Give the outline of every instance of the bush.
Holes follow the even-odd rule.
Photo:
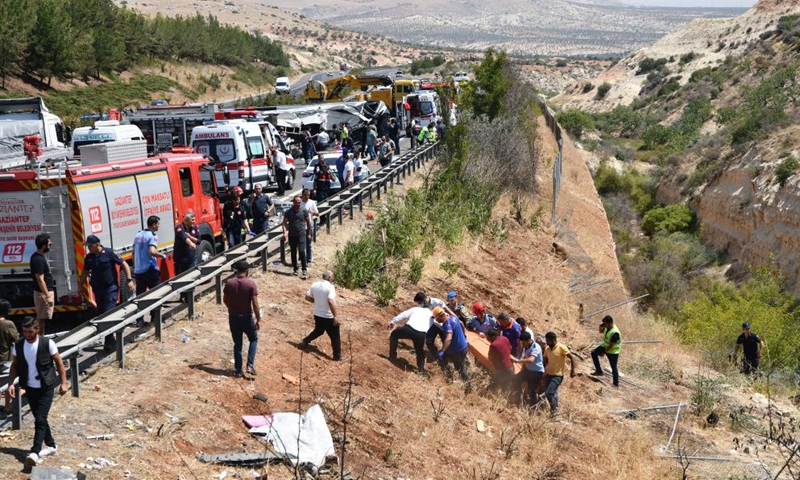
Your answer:
[[[594,121],[591,116],[584,112],[579,110],[573,110],[557,114],[556,118],[559,123],[569,134],[578,139],[582,137],[585,132],[594,129]]]
[[[663,69],[668,62],[667,58],[654,59],[647,57],[641,61],[639,65],[639,69],[636,73],[637,76],[645,74],[650,72],[659,70]]]
[[[336,253],[334,267],[334,273],[337,283],[348,289],[365,288],[375,277],[383,266],[385,257],[385,253],[379,241],[372,235],[365,235],[355,241],[348,242],[345,247]]]
[[[396,275],[392,275],[385,272],[377,277],[370,285],[371,290],[375,294],[378,304],[382,306],[387,306],[396,296],[399,284],[398,283]]]
[[[583,85],[582,92],[583,93],[585,94],[591,92],[595,87],[591,82],[587,82],[587,83]]]
[[[686,231],[692,225],[694,217],[691,211],[687,206],[680,204],[673,204],[665,207],[654,208],[645,213],[643,218],[642,227],[645,232],[651,236],[656,233],[672,233]]]
[[[421,278],[423,270],[424,265],[424,261],[418,257],[414,257],[411,261],[409,265],[409,271],[407,277],[408,281],[413,284],[417,284]]]
[[[440,263],[440,268],[446,273],[448,278],[457,273],[460,268],[459,264],[451,259],[448,259]]]
[[[783,160],[782,160],[778,167],[776,168],[775,175],[781,187],[785,186],[785,182],[800,168],[800,162],[794,156],[790,156]]]
[[[606,82],[605,82],[598,87],[595,99],[597,100],[601,100],[605,98],[612,87],[610,83]]]

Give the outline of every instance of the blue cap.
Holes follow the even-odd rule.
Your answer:
[[[101,241],[98,236],[94,235],[89,235],[86,240],[85,245],[87,246],[101,243]]]
[[[456,297],[457,295],[456,291],[451,291],[447,293],[447,297],[446,297],[448,300]]]
[[[751,324],[748,322],[744,322],[742,326],[743,329],[747,329],[747,330],[751,329]]]

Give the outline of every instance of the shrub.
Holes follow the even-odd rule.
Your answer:
[[[654,208],[648,211],[643,217],[642,228],[648,235],[652,235],[658,232],[671,233],[685,231],[690,227],[693,221],[693,215],[691,211],[687,206],[680,204],[674,204],[664,207]]]
[[[409,265],[409,271],[407,277],[408,281],[413,284],[417,284],[421,278],[423,270],[424,265],[424,261],[418,257],[414,257],[411,261]]]
[[[355,241],[348,242],[345,247],[336,253],[334,267],[334,274],[339,284],[346,288],[353,289],[364,288],[373,280],[383,266],[385,253],[379,241],[373,235],[365,235]]]
[[[666,58],[654,59],[647,57],[641,61],[639,65],[639,69],[636,73],[637,76],[645,74],[651,72],[655,70],[661,70],[668,62]]]
[[[776,167],[775,175],[781,187],[785,186],[785,182],[800,168],[800,162],[794,156],[790,156],[781,161],[781,162],[777,168]]]
[[[375,294],[378,304],[382,306],[387,306],[391,300],[395,298],[396,296],[399,284],[397,276],[385,272],[377,276],[370,286],[371,291]]]
[[[448,259],[440,263],[440,268],[446,273],[448,278],[457,273],[460,268],[459,264],[451,259]]]
[[[604,99],[607,95],[611,88],[611,84],[607,82],[605,82],[599,86],[597,90],[596,96],[596,100],[600,100]]]
[[[594,129],[594,121],[591,116],[584,112],[579,110],[573,110],[557,114],[556,118],[559,123],[569,134],[578,139],[580,139],[586,131]]]
[[[589,83],[584,84],[582,89],[582,93],[588,93],[592,91],[595,87],[592,83],[588,82]]]

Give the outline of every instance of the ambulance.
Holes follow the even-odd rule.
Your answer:
[[[138,232],[146,228],[147,218],[153,214],[161,218],[158,249],[167,255],[160,262],[161,279],[166,280],[175,276],[172,255],[174,243],[174,227],[188,210],[195,212],[201,240],[197,248],[198,262],[204,261],[223,249],[222,217],[213,168],[208,165],[208,160],[199,154],[168,154],[160,156],[86,166],[64,162],[52,168],[0,172],[0,296],[12,302],[12,315],[33,315],[33,291],[29,260],[35,249],[35,237],[42,232],[51,233],[52,245],[47,257],[54,277],[55,312],[82,312],[92,306],[81,301],[88,292],[88,283],[82,286],[77,282],[83,270],[86,251],[83,243],[88,235],[97,235],[104,246],[112,249],[128,262],[132,261],[133,239]]]

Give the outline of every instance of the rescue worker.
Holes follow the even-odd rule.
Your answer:
[[[417,144],[421,146],[422,145],[429,139],[429,130],[428,126],[423,126],[417,135]]]
[[[493,330],[497,328],[497,322],[494,317],[486,313],[486,308],[482,302],[475,302],[473,306],[473,316],[471,321],[467,324],[467,329],[471,331],[477,331],[482,339],[488,331]]]
[[[147,218],[147,229],[140,231],[135,237],[133,241],[133,258],[135,283],[137,295],[141,295],[149,289],[155,288],[160,282],[160,273],[159,260],[166,258],[166,255],[158,251],[159,240],[157,234],[157,232],[160,227],[160,218],[154,215]],[[137,326],[141,326],[144,322],[143,318],[139,317],[136,322]],[[155,314],[151,313],[151,320]]]
[[[446,304],[449,309],[456,315],[461,322],[466,331],[466,326],[470,319],[464,310],[463,304],[457,301],[457,291],[449,291],[446,296]]]
[[[440,366],[450,379],[452,379],[452,373],[449,367],[449,363],[452,363],[454,367],[459,373],[462,379],[467,385],[468,390],[471,388],[469,384],[469,378],[466,367],[466,363],[468,351],[468,344],[461,323],[455,315],[448,314],[444,307],[437,306],[433,310],[434,322],[438,325],[442,342],[442,348],[437,352],[437,356]]]
[[[234,193],[232,200],[228,205],[227,203],[223,215],[223,229],[225,232],[229,247],[233,247],[242,243],[244,238],[243,231],[245,228],[249,232],[251,231],[248,220],[247,212],[241,202],[241,197],[239,193]]]
[[[191,211],[187,211],[184,215],[183,222],[179,223],[175,228],[175,241],[173,255],[175,274],[178,275],[195,267],[197,262],[196,250],[199,242],[199,230],[195,223],[195,214]]]
[[[437,134],[436,123],[432,121],[428,126],[428,139],[427,139],[429,143],[433,143],[437,141]]]
[[[497,318],[498,327],[497,328],[504,337],[508,338],[512,348],[512,355],[519,355],[519,340],[522,330],[519,325],[512,319],[511,319],[507,313],[501,313]]]
[[[386,327],[391,331],[390,337],[389,360],[393,363],[397,363],[397,347],[400,339],[409,339],[412,341],[415,353],[417,368],[419,374],[425,374],[425,345],[426,335],[433,323],[432,314],[431,310],[419,303],[417,306],[407,310],[394,317]],[[405,324],[399,328],[394,328],[401,323]]]
[[[419,122],[413,119],[410,129],[411,148],[415,147],[419,144],[418,140],[417,140],[420,134],[422,127]]]
[[[282,225],[284,241],[289,243],[291,252],[291,258],[294,276],[298,276],[298,254],[302,268],[302,278],[304,281],[307,277],[306,242],[311,241],[311,233],[312,229],[309,211],[302,208],[302,200],[300,196],[294,196],[292,207],[285,212]]]
[[[506,337],[501,336],[497,330],[491,330],[486,333],[486,337],[490,344],[488,358],[491,363],[494,370],[492,380],[493,387],[508,390],[511,388],[514,377],[514,368],[511,360],[512,356],[511,344]]]
[[[591,352],[592,359],[596,370],[590,374],[596,376],[601,376],[604,374],[598,358],[605,355],[608,359],[612,372],[613,387],[619,387],[618,359],[621,349],[621,338],[619,329],[614,323],[613,319],[609,314],[603,318],[602,322],[599,326],[599,333],[603,334],[603,340],[599,346]]]
[[[764,343],[755,333],[751,332],[751,325],[748,321],[742,324],[742,332],[737,338],[735,349],[733,354],[733,358],[738,357],[738,352],[741,346],[743,350],[743,367],[742,372],[748,375],[757,373],[758,368],[762,354]]]
[[[557,340],[557,335],[553,332],[547,332],[545,336],[546,342],[546,346],[544,351],[545,369],[543,384],[545,388],[545,394],[550,406],[552,417],[558,412],[559,406],[558,389],[563,381],[565,368],[565,364],[567,357],[571,363],[570,376],[571,378],[575,376],[575,358],[566,346]]]
[[[252,230],[255,235],[262,233],[268,229],[269,218],[275,210],[275,206],[269,196],[263,192],[263,186],[260,184],[256,184],[255,189],[254,196],[251,202],[251,210],[250,214],[252,219]]]
[[[314,283],[305,295],[305,300],[313,304],[313,314],[315,325],[314,330],[302,340],[300,347],[305,350],[312,341],[326,333],[330,339],[332,347],[332,357],[334,361],[342,361],[340,334],[340,323],[337,319],[336,292],[333,283],[333,272],[328,270],[322,273],[322,280]]]
[[[328,165],[322,153],[320,153],[318,157],[318,163],[315,167],[314,178],[314,188],[316,192],[316,200],[319,202],[327,199],[330,193],[331,185],[333,178]]]
[[[83,286],[89,277],[91,289],[94,294],[98,314],[102,314],[111,310],[117,306],[120,290],[118,267],[126,274],[128,292],[132,294],[135,286],[130,267],[112,249],[103,247],[100,238],[94,235],[89,235],[86,240],[85,245],[88,251],[84,261],[84,269],[79,279],[79,285]],[[104,351],[112,351],[116,349],[114,334],[105,336]]]
[[[34,306],[41,333],[44,336],[46,322],[52,319],[54,311],[54,279],[49,264],[45,255],[50,249],[52,245],[51,237],[49,233],[44,232],[37,235],[35,239],[36,250],[31,256],[29,260],[30,270],[33,283]]]

